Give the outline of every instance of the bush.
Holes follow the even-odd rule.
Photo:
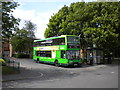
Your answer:
[[[6,62],[4,59],[0,58],[0,65],[5,66],[6,66],[7,63]]]
[[[27,54],[19,53],[17,54],[13,54],[13,57],[20,58],[29,58],[29,55]]]
[[[3,67],[0,67],[1,70],[2,68],[2,73],[3,75],[12,74],[17,74],[21,72],[19,72],[15,69],[11,68],[13,67],[5,66],[1,66]]]

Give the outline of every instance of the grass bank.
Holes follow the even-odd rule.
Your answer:
[[[2,75],[13,74],[18,74],[21,73],[17,70],[11,67],[7,66],[1,66],[0,68],[2,71]]]

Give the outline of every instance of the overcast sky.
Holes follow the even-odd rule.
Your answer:
[[[45,1],[41,0],[14,0],[16,1],[21,5],[19,6],[15,9],[15,10],[13,14],[16,18],[20,18],[21,19],[20,28],[24,27],[23,26],[23,21],[26,20],[30,20],[35,24],[37,25],[37,30],[35,32],[36,39],[37,38],[43,39],[44,37],[44,32],[47,27],[47,25],[49,22],[49,20],[53,14],[54,12],[54,14],[58,12],[59,10],[60,9],[65,5],[69,6],[71,4],[69,3],[81,1],[82,0],[43,0]],[[94,1],[92,0],[84,0],[87,2]]]

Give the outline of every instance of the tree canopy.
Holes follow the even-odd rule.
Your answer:
[[[49,21],[48,26],[44,34],[45,37],[49,37],[59,35],[65,34],[66,35],[78,35],[82,36],[81,38],[86,40],[90,42],[89,43],[91,46],[93,43],[97,45],[97,47],[103,48],[106,52],[112,52],[116,50],[118,51],[118,49],[120,45],[120,28],[119,30],[120,24],[120,2],[87,2],[89,3],[81,2],[77,2],[75,3],[71,3],[70,7],[66,6],[62,7],[55,15],[53,15]]]
[[[16,19],[12,14],[13,10],[18,6],[20,5],[16,2],[10,1],[12,2],[8,1],[10,2],[2,2],[2,34],[3,38],[5,38],[9,39],[12,35],[13,31],[17,30],[18,28],[19,23],[20,19]]]
[[[29,19],[28,21],[25,21],[25,26],[23,28],[29,32],[28,35],[28,37],[33,38],[35,37],[35,34],[34,33],[37,27],[36,24],[32,23]]]
[[[35,37],[34,32],[36,28],[36,25],[30,21],[25,21],[25,27],[24,25],[23,29],[19,29],[15,31],[17,32],[14,32],[14,33],[10,40],[11,43],[13,48],[13,51],[17,53],[24,53],[28,54],[32,52],[33,47],[33,43],[34,37],[34,35]]]

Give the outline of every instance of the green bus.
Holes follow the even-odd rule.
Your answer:
[[[40,40],[34,40],[33,55],[33,57],[34,61],[39,62],[43,62],[48,63],[55,64],[55,66],[61,66],[59,65],[68,66],[72,66],[76,64],[76,65],[81,66],[82,62],[81,58],[80,57],[80,44],[79,37],[74,35],[63,35],[56,37],[52,37]]]

